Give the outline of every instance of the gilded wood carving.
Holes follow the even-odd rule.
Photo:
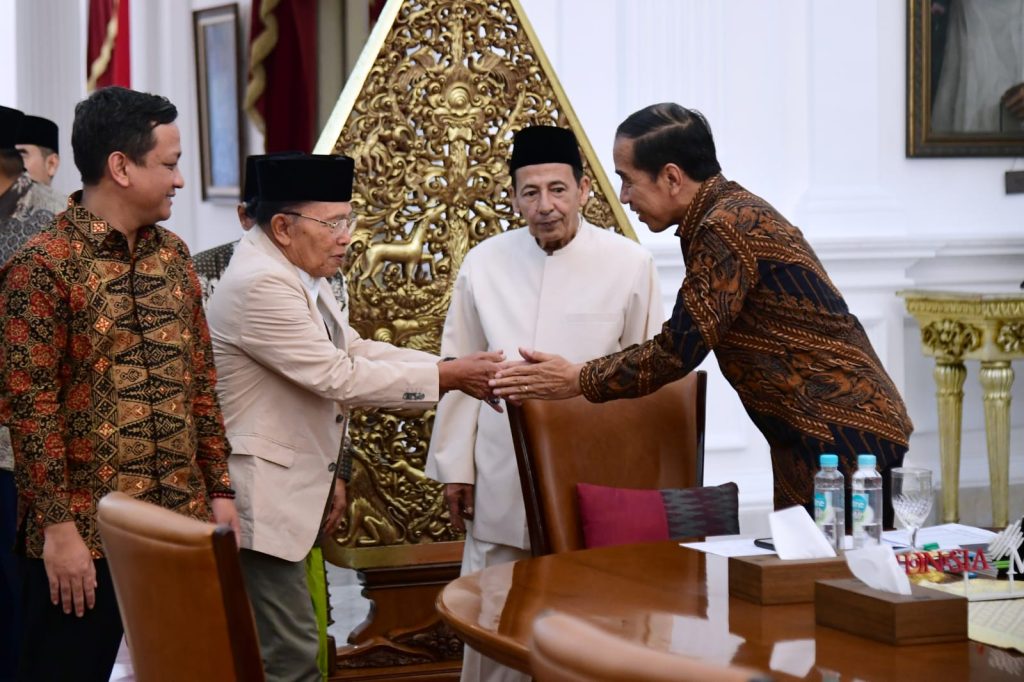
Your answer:
[[[436,353],[456,274],[467,251],[482,240],[520,225],[511,206],[507,163],[513,133],[528,124],[556,124],[576,131],[596,191],[583,212],[589,222],[634,236],[611,187],[519,5],[518,0],[394,0],[386,6],[315,150],[347,154],[357,161],[353,203],[359,218],[347,269],[350,322],[365,337]],[[336,537],[341,546],[354,547],[455,540],[438,487],[422,475],[433,413],[363,412],[354,415],[350,428],[355,462],[349,521]]]

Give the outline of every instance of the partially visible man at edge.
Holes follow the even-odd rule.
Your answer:
[[[0,106],[0,265],[4,264],[17,249],[49,223],[54,214],[64,209],[64,199],[51,189],[32,180],[25,168],[23,158],[17,148],[19,133],[27,117],[19,110]],[[8,428],[0,425],[0,682],[14,679],[22,628],[20,623],[21,583],[18,559],[14,553],[17,508],[13,452]]]
[[[16,146],[24,161],[25,169],[33,180],[48,187],[52,185],[53,179],[60,166],[59,145],[59,128],[53,121],[39,116],[26,115],[17,133]]]
[[[112,87],[96,91],[76,106],[72,145],[84,186],[47,228],[28,242],[0,272],[0,307],[4,345],[0,375],[6,401],[3,409],[13,437],[18,489],[18,551],[24,553],[23,640],[19,680],[108,680],[124,630],[97,528],[97,502],[115,489],[194,518],[239,527],[227,465],[228,445],[217,400],[213,359],[197,281],[186,246],[179,237],[154,223],[170,218],[174,193],[185,185],[178,167],[181,150],[176,107],[163,97]]]
[[[23,158],[17,148],[18,135],[27,117],[19,110],[0,106],[0,265],[4,264],[28,239],[46,226],[54,215],[65,208],[65,199],[49,187],[35,181],[27,171]]]
[[[534,398],[565,398],[581,394],[594,403],[644,395],[694,370],[712,350],[751,418],[770,444],[776,509],[800,504],[812,511],[813,478],[820,453],[838,453],[848,489],[858,453],[875,453],[883,479],[883,524],[893,527],[889,469],[901,466],[912,428],[904,403],[873,350],[865,332],[800,231],[762,199],[722,176],[709,126],[700,112],[663,102],[631,114],[617,129],[613,150],[615,168],[622,181],[620,197],[654,233],[676,225],[687,270],[671,317],[653,340],[586,363],[573,364],[558,356],[526,350],[524,356],[538,364],[504,368],[492,383],[497,395],[515,400]],[[851,506],[846,504],[848,528]]]

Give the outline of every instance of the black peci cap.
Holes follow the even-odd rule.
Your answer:
[[[338,155],[303,155],[293,156],[278,156],[261,159],[256,162],[259,188],[257,198],[260,202],[299,201],[346,202],[351,200],[354,171],[354,161],[350,157]]]
[[[522,129],[515,134],[513,150],[509,165],[512,172],[524,166],[551,163],[563,163],[580,170],[584,169],[576,138],[571,130],[552,126],[533,126]]]
[[[16,144],[30,144],[47,148],[54,151],[59,151],[59,130],[57,124],[50,120],[42,117],[25,115],[17,136]]]
[[[288,152],[279,152],[270,154],[256,155],[249,155],[246,159],[242,194],[240,200],[244,203],[249,204],[258,198],[259,194],[259,180],[257,166],[257,162],[264,159],[273,158],[282,158],[302,156],[302,153],[297,151],[290,151]]]
[[[17,139],[18,133],[25,115],[19,110],[0,105],[0,149],[13,149],[17,143]]]

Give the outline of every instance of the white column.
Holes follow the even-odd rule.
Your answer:
[[[7,106],[15,106],[17,101],[17,94],[18,54],[16,38],[17,32],[16,27],[17,7],[14,0],[0,0],[0,64],[9,65],[0,71],[0,104]]]

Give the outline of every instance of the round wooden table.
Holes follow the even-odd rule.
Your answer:
[[[440,593],[436,605],[443,619],[471,646],[505,664],[530,674],[528,650],[533,620],[544,611],[555,610],[582,617],[615,634],[659,650],[666,650],[723,664],[734,664],[759,669],[778,679],[865,680],[1024,680],[1024,656],[971,641],[895,647],[815,624],[813,603],[762,607],[728,595],[728,559],[695,551],[671,541],[563,553],[492,567],[453,581]]]

